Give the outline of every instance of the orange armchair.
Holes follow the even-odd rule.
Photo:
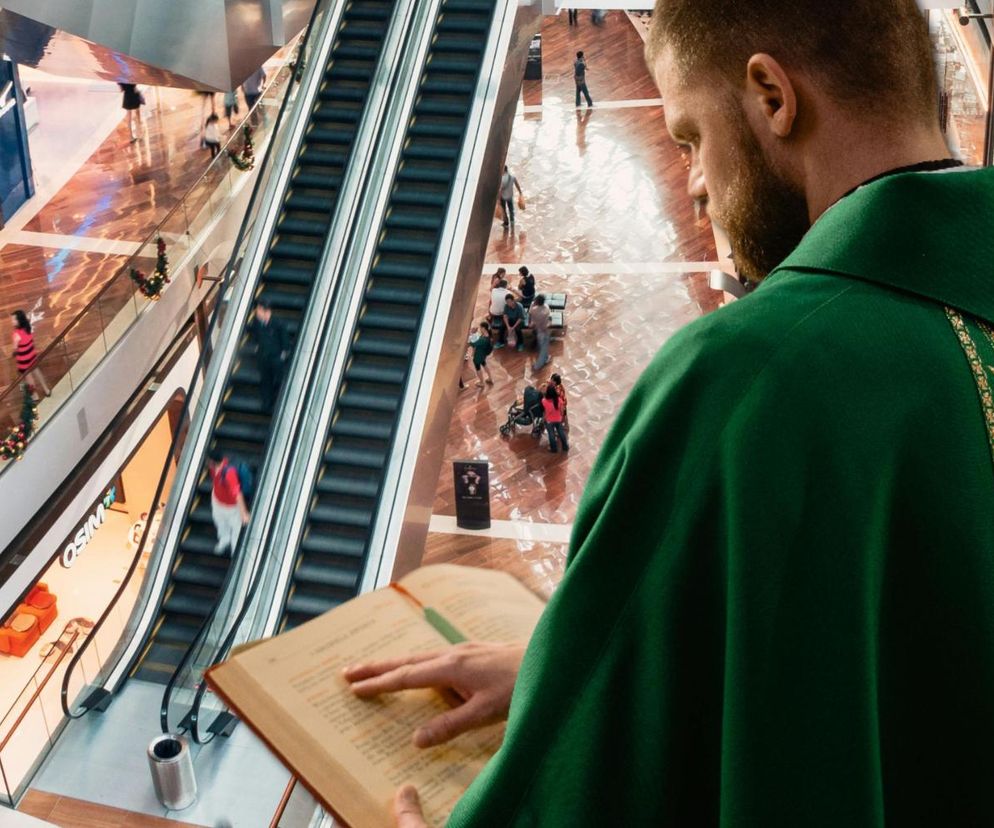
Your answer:
[[[18,606],[17,612],[35,616],[38,620],[41,634],[45,632],[58,615],[57,597],[49,592],[46,584],[40,582],[31,589],[23,603]]]
[[[16,612],[0,629],[0,652],[19,657],[23,657],[39,639],[41,634],[39,620],[35,615]]]

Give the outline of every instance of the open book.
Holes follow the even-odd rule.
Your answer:
[[[495,725],[457,737],[448,744],[422,750],[411,743],[415,729],[448,707],[442,696],[434,690],[412,690],[364,701],[354,697],[342,676],[342,668],[355,663],[441,649],[460,639],[526,643],[545,605],[509,574],[452,565],[435,565],[410,573],[396,585],[363,595],[291,631],[243,650],[207,672],[208,685],[245,721],[330,812],[352,828],[385,828],[392,825],[391,804],[396,787],[409,782],[418,787],[429,825],[442,825],[460,796],[500,745],[504,725]]]

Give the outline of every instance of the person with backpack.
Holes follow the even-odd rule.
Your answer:
[[[213,520],[218,538],[214,554],[222,554],[229,549],[232,555],[236,548],[242,526],[249,522],[250,515],[246,502],[244,488],[250,485],[250,481],[241,479],[238,469],[221,450],[215,449],[209,453],[208,468],[212,482],[211,508]]]

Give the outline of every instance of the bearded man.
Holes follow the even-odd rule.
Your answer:
[[[965,170],[951,159],[939,128],[930,41],[914,0],[658,0],[647,55],[663,95],[668,129],[691,155],[689,191],[728,232],[740,272],[759,286],[746,298],[686,327],[661,350],[624,405],[598,459],[576,521],[567,571],[526,650],[469,644],[437,656],[355,667],[347,674],[361,696],[416,686],[455,686],[465,702],[414,735],[425,746],[510,712],[504,745],[456,807],[451,826],[848,826],[994,824],[994,206],[994,170]],[[421,825],[414,791],[404,788],[395,802],[400,825]]]

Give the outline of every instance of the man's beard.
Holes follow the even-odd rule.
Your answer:
[[[711,217],[727,234],[735,263],[741,276],[753,285],[761,281],[795,249],[810,227],[806,199],[801,191],[776,170],[743,118],[738,116],[739,173],[721,196],[719,205],[711,200],[709,210]]]

